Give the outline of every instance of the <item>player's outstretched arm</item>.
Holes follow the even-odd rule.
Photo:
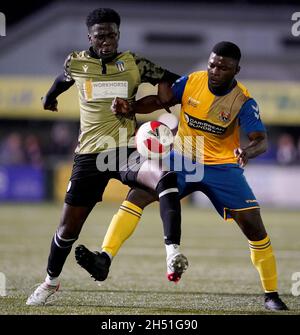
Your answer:
[[[125,115],[134,114],[148,114],[160,109],[164,109],[171,114],[169,107],[173,106],[178,103],[176,102],[169,83],[163,82],[158,85],[158,95],[152,95],[146,96],[134,102],[130,103],[128,101],[118,97],[113,100],[112,104],[111,109],[114,114],[121,114]]]
[[[248,145],[247,146],[243,148],[239,148],[235,149],[235,156],[237,157],[237,161],[240,166],[243,167],[247,164],[249,159],[253,158],[263,153],[267,150],[267,137],[266,132],[253,132],[248,134],[248,137],[250,141]]]
[[[42,103],[45,110],[57,111],[57,105],[58,103],[56,98],[62,93],[67,90],[74,84],[74,80],[67,81],[65,75],[61,73],[55,80],[53,84],[47,93],[46,96],[42,98]]]

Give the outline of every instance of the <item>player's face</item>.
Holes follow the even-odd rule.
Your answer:
[[[115,55],[117,52],[119,37],[119,31],[118,26],[114,23],[103,23],[99,24],[96,24],[90,27],[88,37],[91,45],[95,53],[101,58],[109,58]]]
[[[228,57],[219,56],[212,52],[210,55],[208,62],[208,78],[210,86],[214,88],[225,87],[231,84],[235,76],[239,71],[238,61]]]

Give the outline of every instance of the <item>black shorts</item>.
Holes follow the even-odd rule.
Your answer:
[[[110,179],[114,178],[131,187],[137,186],[136,178],[139,164],[141,164],[141,159],[138,153],[134,149],[128,148],[117,149],[119,150],[112,150],[103,154],[75,154],[72,172],[65,198],[65,203],[74,206],[93,206],[96,202],[102,201],[102,197],[106,187]],[[136,164],[131,164],[129,169],[127,160],[130,155],[131,161],[136,161]]]

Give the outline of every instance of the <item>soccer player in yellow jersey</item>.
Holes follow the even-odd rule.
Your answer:
[[[141,159],[132,145],[136,128],[136,116],[118,115],[111,112],[112,101],[118,96],[134,102],[137,89],[142,82],[147,82],[153,85],[159,84],[159,94],[179,77],[146,59],[137,56],[129,51],[118,52],[120,17],[113,9],[101,8],[93,11],[87,16],[88,37],[91,46],[89,50],[71,53],[66,59],[64,73],[58,76],[43,101],[44,109],[57,111],[57,96],[68,89],[75,83],[79,92],[80,115],[80,133],[76,150],[71,178],[67,190],[61,220],[52,240],[45,281],[33,293],[27,300],[27,305],[43,305],[51,295],[55,293],[59,286],[59,277],[66,259],[81,230],[82,226],[96,203],[102,200],[102,195],[109,180],[115,178],[133,187],[142,187],[138,198],[130,193],[112,220],[110,240],[117,236],[116,244],[122,244],[123,236],[128,237],[141,217],[144,199],[148,198],[148,192],[152,193],[160,201],[160,213],[163,222],[167,259],[168,280],[177,282],[188,265],[187,258],[179,252],[180,236],[180,203],[176,173],[161,171],[158,164],[144,175],[148,162]],[[82,246],[78,246],[77,262],[90,272],[98,280],[106,279],[107,274],[93,273],[93,259],[85,257],[88,251]],[[104,254],[101,260],[108,267],[116,250]],[[114,228],[115,221],[124,223]],[[160,104],[159,97],[152,104]]]
[[[267,138],[265,128],[261,120],[258,106],[245,87],[234,78],[240,71],[239,61],[242,55],[238,46],[230,42],[220,42],[214,46],[209,57],[207,71],[199,71],[183,77],[177,80],[164,98],[165,106],[172,106],[180,102],[181,106],[180,119],[173,152],[167,162],[171,170],[176,171],[180,196],[181,198],[195,191],[201,191],[207,195],[220,215],[226,220],[231,219],[235,220],[248,240],[253,264],[258,271],[265,294],[264,307],[269,310],[287,310],[286,306],[277,293],[277,278],[276,263],[270,240],[263,223],[258,203],[243,174],[243,170],[249,159],[254,158],[267,150]],[[124,99],[116,99],[114,109],[118,114],[129,113],[144,113],[143,99],[139,100],[135,106],[131,106]],[[203,174],[197,180],[188,181],[188,177],[193,175],[195,171],[189,171],[184,167],[189,160],[196,165],[202,166]],[[240,128],[247,134],[249,141],[247,145],[241,148],[239,138]],[[200,156],[195,143],[197,138],[204,139],[203,151]],[[104,248],[111,243],[106,237],[103,244]],[[146,112],[155,109],[153,104]],[[149,101],[150,96],[144,101],[146,105]],[[182,160],[182,164],[177,164]],[[102,271],[99,266],[98,271]]]

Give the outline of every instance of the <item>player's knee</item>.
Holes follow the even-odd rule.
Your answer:
[[[140,208],[143,209],[148,205],[157,200],[157,197],[155,193],[153,192],[149,192],[139,189],[131,189],[128,194],[126,198],[127,201],[129,201]]]
[[[259,241],[264,239],[267,235],[266,231],[260,227],[254,226],[249,227],[245,233],[246,237],[247,235],[248,240],[253,241]]]
[[[158,195],[161,196],[162,192],[168,191],[169,190],[173,192],[177,192],[178,194],[177,178],[177,174],[174,172],[170,172],[166,174],[159,180],[156,189]]]
[[[78,235],[74,236],[74,235],[72,236],[64,234],[65,235],[61,234],[60,230],[58,229],[55,233],[54,238],[54,242],[58,247],[63,249],[67,248],[71,248],[74,242],[78,239]]]
[[[59,234],[63,237],[66,238],[74,238],[78,236],[86,219],[92,208],[93,207],[76,207],[70,206],[66,204],[64,207],[60,223],[58,229]]]
[[[235,220],[238,224],[247,238],[252,241],[258,241],[264,239],[267,235],[267,233],[263,224],[259,209],[252,209],[250,210],[243,211],[237,212],[233,212],[233,216]]]
[[[57,230],[57,234],[63,239],[77,239],[80,233],[81,227],[82,226],[78,227],[77,225],[68,224],[64,221],[62,221]]]

